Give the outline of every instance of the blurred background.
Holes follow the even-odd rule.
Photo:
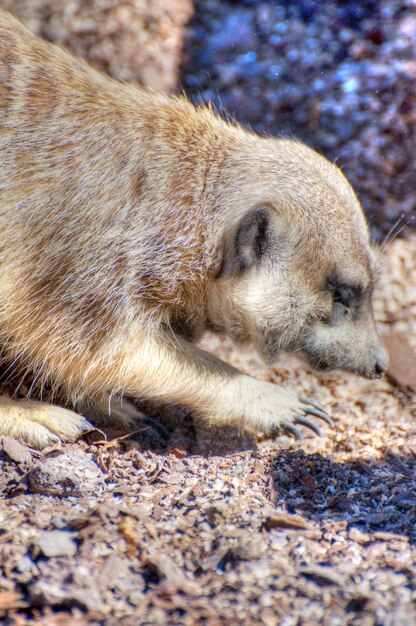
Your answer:
[[[416,0],[301,0],[297,1],[249,0],[94,0],[0,0],[0,5],[12,12],[37,34],[67,47],[110,75],[158,91],[183,91],[195,102],[212,101],[220,110],[261,133],[283,134],[300,138],[339,164],[355,187],[366,211],[375,236],[380,240],[395,226],[416,225]]]

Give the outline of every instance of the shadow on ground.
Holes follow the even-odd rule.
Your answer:
[[[397,456],[387,452],[382,459],[369,462],[357,459],[350,462],[338,463],[320,454],[306,454],[300,450],[280,452],[273,465],[274,503],[284,507],[291,513],[297,512],[317,521],[324,521],[330,519],[347,522],[349,526],[355,527],[367,533],[378,531],[390,532],[407,536],[412,543],[416,543],[416,458],[412,456]]]

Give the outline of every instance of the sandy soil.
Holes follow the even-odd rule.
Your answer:
[[[372,382],[339,372],[316,374],[294,358],[282,357],[275,368],[266,367],[250,349],[238,349],[222,338],[207,338],[204,343],[248,373],[285,385],[329,407],[336,426],[325,427],[322,439],[305,432],[302,442],[284,436],[258,442],[253,435],[242,436],[231,429],[213,432],[193,426],[189,420],[165,422],[172,433],[167,451],[144,450],[140,442],[124,439],[91,443],[86,441],[47,450],[41,456],[10,440],[2,439],[0,521],[0,619],[4,625],[37,624],[209,625],[250,624],[272,626],[358,625],[411,626],[416,623],[416,305],[416,236],[410,233],[406,239],[393,241],[385,256],[385,268],[377,291],[376,310],[382,331],[392,342],[392,377]],[[394,369],[407,351],[409,362],[404,374]]]

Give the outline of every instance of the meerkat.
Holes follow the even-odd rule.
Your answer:
[[[233,424],[270,433],[286,430],[299,435],[299,424],[320,431],[312,418],[329,419],[326,412],[281,386],[252,378],[194,345],[206,329],[227,335],[240,343],[250,343],[270,362],[282,351],[300,353],[316,368],[342,368],[370,378],[380,376],[387,367],[387,355],[376,332],[371,303],[378,253],[370,244],[367,224],[356,194],[340,170],[317,152],[295,140],[261,137],[225,120],[208,108],[196,108],[185,98],[150,93],[108,78],[56,46],[39,39],[5,11],[0,13],[0,341],[4,361],[19,372],[33,371],[36,380],[59,387],[74,407],[90,404],[99,411],[109,407],[111,419],[132,422],[141,417],[131,404],[120,402],[124,396],[187,406],[197,418],[216,424]],[[0,434],[17,437],[38,448],[58,440],[72,440],[90,426],[77,412],[41,402],[0,398]]]

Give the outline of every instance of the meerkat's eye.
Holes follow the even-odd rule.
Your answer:
[[[344,289],[337,288],[333,292],[333,307],[335,311],[336,307],[342,315],[348,315],[351,311],[351,300],[349,292]]]
[[[330,323],[334,323],[344,317],[351,315],[355,316],[359,315],[362,305],[365,289],[360,285],[350,285],[333,278],[328,280],[325,286],[325,291],[331,295],[332,301],[332,311],[328,320]]]

